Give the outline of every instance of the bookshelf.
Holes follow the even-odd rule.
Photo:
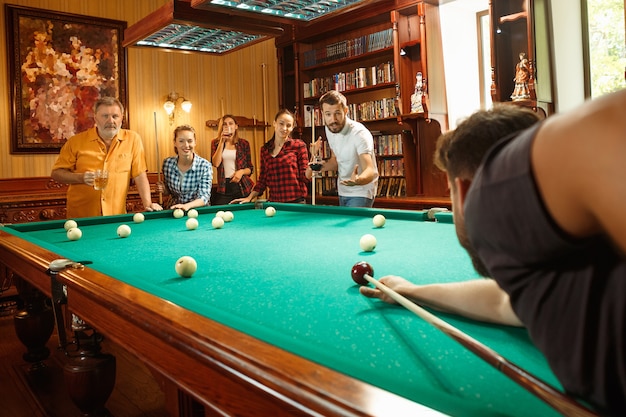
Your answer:
[[[431,199],[446,201],[449,197],[445,175],[436,168],[432,161],[436,141],[441,132],[438,122],[428,117],[428,85],[424,1],[403,1],[399,2],[378,2],[361,10],[357,21],[354,17],[340,16],[304,27],[297,27],[276,40],[279,61],[293,55],[292,62],[279,65],[280,104],[295,111],[299,128],[293,134],[308,143],[320,136],[325,142],[325,134],[318,102],[321,95],[332,89],[342,92],[348,100],[350,118],[364,124],[374,136],[380,178],[377,200],[389,207],[402,206],[402,200]],[[331,173],[316,179],[315,194],[323,204],[335,204],[331,197],[336,194],[336,179]],[[422,83],[416,86],[418,75]]]

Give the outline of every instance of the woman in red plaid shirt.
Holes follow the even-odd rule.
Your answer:
[[[268,201],[288,203],[305,203],[308,191],[307,184],[310,179],[310,173],[306,173],[308,169],[308,152],[304,141],[289,137],[295,125],[295,117],[289,110],[283,109],[276,114],[273,124],[274,128],[274,136],[266,144],[261,147],[260,160],[260,171],[258,181],[252,191],[247,197],[233,200],[233,203],[243,203],[250,202],[269,188]]]

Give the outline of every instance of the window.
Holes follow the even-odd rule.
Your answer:
[[[594,98],[621,89],[625,87],[626,53],[625,30],[625,0],[583,0],[583,25],[586,29],[586,35],[587,39],[585,43],[586,78],[585,95]]]

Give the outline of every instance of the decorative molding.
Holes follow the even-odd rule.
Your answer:
[[[66,197],[67,185],[59,183],[48,177],[31,177],[28,178],[0,179],[0,224],[34,222],[41,221],[58,220],[66,218]],[[143,205],[136,188],[133,184],[129,189],[126,206],[129,213],[143,210]],[[155,185],[157,178],[157,174],[148,174],[154,200],[158,202],[158,196]]]
[[[258,120],[254,118],[249,118],[242,116],[233,115],[237,123],[240,128],[265,128],[270,126],[266,122]],[[218,127],[220,120],[207,120],[205,124],[210,128]]]

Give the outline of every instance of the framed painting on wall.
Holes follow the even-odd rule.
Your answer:
[[[10,82],[11,118],[11,154],[38,153],[57,153],[68,138],[94,125],[93,107],[97,99],[104,96],[115,96],[127,108],[126,67],[125,49],[121,45],[126,22],[25,7],[6,5],[7,48]],[[128,117],[124,117],[124,128],[128,123]]]

